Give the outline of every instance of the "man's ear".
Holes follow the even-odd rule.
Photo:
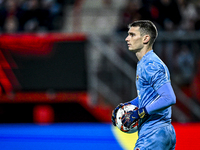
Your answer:
[[[150,36],[149,35],[145,35],[143,38],[143,43],[146,44],[150,41]]]

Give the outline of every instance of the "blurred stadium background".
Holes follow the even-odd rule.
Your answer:
[[[49,150],[66,149],[73,150],[84,149],[91,150],[104,149],[127,150],[132,149],[137,138],[137,134],[124,134],[111,125],[111,111],[118,103],[128,101],[136,97],[135,82],[135,73],[137,60],[135,56],[127,50],[125,39],[127,32],[127,25],[134,20],[143,19],[150,19],[158,26],[159,34],[153,50],[160,56],[167,65],[171,73],[171,81],[177,97],[177,104],[173,106],[172,120],[177,134],[177,150],[190,149],[199,149],[200,131],[200,20],[200,1],[194,0],[0,0],[0,140],[0,150]]]

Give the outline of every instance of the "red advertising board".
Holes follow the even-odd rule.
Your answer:
[[[188,149],[196,150],[200,149],[200,123],[173,123],[174,129],[175,127],[176,135],[177,139],[176,150],[190,150]]]

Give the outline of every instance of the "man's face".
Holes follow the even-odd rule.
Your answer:
[[[144,46],[143,43],[143,38],[140,34],[139,29],[139,27],[131,27],[128,32],[128,35],[125,40],[127,42],[128,48],[130,51],[136,52],[140,51],[143,47]]]

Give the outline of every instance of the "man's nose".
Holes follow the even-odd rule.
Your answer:
[[[128,41],[128,35],[125,39],[125,41]]]

